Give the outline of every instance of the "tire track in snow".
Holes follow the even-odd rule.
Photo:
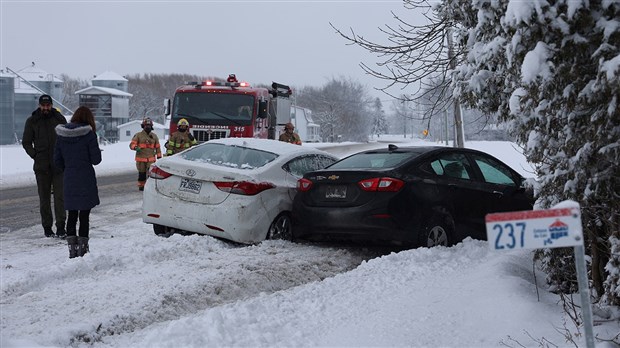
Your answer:
[[[173,320],[198,311],[228,303],[252,298],[324,279],[351,270],[364,261],[379,255],[378,251],[355,248],[318,247],[281,241],[269,241],[253,246],[238,246],[206,236],[185,236],[175,235],[166,239],[155,236],[149,226],[135,218],[123,224],[102,224],[91,239],[91,253],[82,258],[66,260],[66,245],[52,246],[40,261],[18,259],[30,257],[24,254],[14,254],[15,274],[8,276],[2,286],[2,332],[10,338],[10,332],[28,332],[32,339],[45,345],[76,346],[104,341],[107,336],[132,332],[163,321]],[[49,261],[55,258],[64,259],[56,265],[50,265]],[[35,244],[33,253],[42,252]],[[24,313],[36,313],[36,319]],[[54,326],[48,323],[63,323]]]

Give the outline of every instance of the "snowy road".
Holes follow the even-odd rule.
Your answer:
[[[105,343],[107,337],[134,333],[157,323],[173,320],[227,303],[250,299],[330,277],[354,269],[364,261],[380,256],[384,251],[358,248],[318,247],[281,241],[268,241],[255,246],[242,246],[199,235],[187,236],[175,235],[167,239],[155,236],[151,226],[143,223],[141,217],[142,194],[135,189],[134,175],[126,173],[98,178],[101,202],[93,211],[91,217],[91,253],[84,258],[69,260],[65,241],[43,238],[39,220],[36,188],[30,187],[3,190],[0,202],[2,210],[1,224],[5,233],[0,233],[1,257],[1,331],[6,332],[27,332],[30,340],[61,346],[89,345],[95,342]],[[341,155],[355,150],[347,147],[335,150]],[[33,317],[23,313],[37,313]]]
[[[4,233],[35,225],[40,225],[39,201],[36,184],[19,187],[0,190],[0,210],[2,213],[0,216],[0,231]],[[128,195],[135,199],[139,199],[140,195],[136,188],[137,173],[132,172],[120,172],[115,175],[110,175],[98,177],[98,187],[102,204],[99,206],[105,206],[111,204]],[[40,232],[43,233],[42,228]]]
[[[579,346],[583,346],[583,339],[559,306],[558,297],[545,288],[542,274],[533,275],[531,252],[495,253],[482,241],[467,240],[451,248],[414,249],[383,256],[382,250],[308,245],[274,241],[243,247],[204,236],[173,236],[167,239],[155,236],[151,227],[141,221],[141,196],[132,183],[118,186],[116,194],[101,196],[102,204],[92,212],[91,252],[84,257],[69,260],[65,241],[42,238],[38,217],[23,216],[24,223],[9,233],[0,233],[0,347],[8,347],[323,347],[358,346],[393,347],[416,346],[473,347],[574,346],[565,339],[576,338]],[[32,182],[31,163],[19,146],[2,147],[2,160],[12,165],[1,166],[0,186],[4,189]],[[133,159],[125,144],[115,144],[104,149],[105,165],[97,169],[97,173],[112,175],[133,169]],[[472,143],[498,156],[526,175],[527,164],[510,143]],[[618,339],[617,314],[602,307],[596,311],[596,335],[603,340]],[[339,149],[327,150],[340,156],[363,149],[349,144],[338,144]],[[365,148],[386,146],[382,144],[361,144]],[[612,345],[597,344],[597,348],[606,348]]]
[[[0,190],[0,233],[6,233],[22,228],[40,224],[39,203],[36,184],[32,183]],[[107,173],[98,176],[98,186],[101,203],[95,210],[110,205],[114,205],[118,201],[123,201],[129,198],[139,198],[140,194],[136,189],[137,174],[132,166],[128,166],[128,168],[120,169],[113,173]],[[383,144],[371,143],[369,144],[331,145],[322,145],[322,149],[335,155],[341,157],[354,152],[385,146]],[[29,172],[23,176],[34,177],[33,173]]]
[[[114,205],[109,202],[94,210],[91,221],[91,254],[79,260],[68,260],[65,241],[41,238],[35,226],[0,235],[2,245],[1,330],[5,332],[27,332],[35,341],[47,341],[47,337],[56,337],[55,345],[63,346],[104,341],[106,336],[123,334],[142,329],[155,323],[174,319],[222,304],[264,295],[326,278],[355,268],[363,261],[380,255],[380,251],[355,248],[316,247],[281,241],[270,241],[254,246],[239,246],[204,236],[185,236],[175,235],[167,239],[154,236],[150,225],[143,224],[140,217],[141,203],[139,196],[130,194],[130,198],[119,196]],[[33,318],[24,313],[38,313]],[[50,303],[50,296],[58,300]],[[101,250],[115,251],[103,254]],[[85,311],[89,320],[84,321]]]

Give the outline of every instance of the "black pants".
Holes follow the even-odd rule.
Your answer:
[[[79,237],[89,237],[89,219],[90,209],[88,210],[80,210],[82,211],[72,210],[68,211],[68,216],[66,232],[67,232],[67,236],[76,236],[76,229],[78,217],[79,215]]]
[[[65,222],[66,216],[64,206],[63,177],[63,173],[52,174],[35,172],[40,203],[40,211],[42,226],[46,229],[51,229],[54,219],[53,219],[51,203],[52,188],[53,186],[54,206],[54,214],[56,221],[57,230],[63,230],[65,227]]]

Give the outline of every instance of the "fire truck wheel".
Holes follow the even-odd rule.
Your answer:
[[[275,239],[292,240],[292,223],[291,216],[285,212],[278,215],[271,224],[268,231],[266,239]]]

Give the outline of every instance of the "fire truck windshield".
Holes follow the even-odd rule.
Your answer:
[[[254,96],[243,94],[219,93],[189,92],[175,94],[173,113],[173,119],[188,118],[191,124],[222,125],[226,126],[231,125],[251,125],[254,106]]]

